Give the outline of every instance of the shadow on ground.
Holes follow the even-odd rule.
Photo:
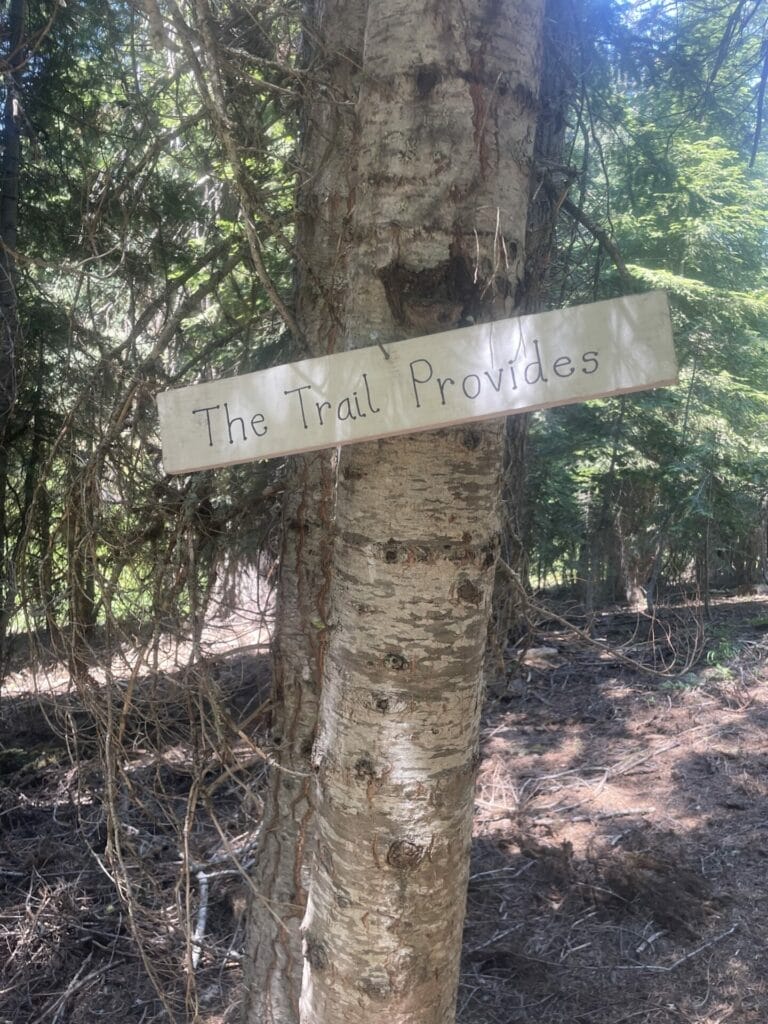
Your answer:
[[[555,632],[537,639],[539,653],[517,665],[487,705],[460,1002],[461,1024],[624,1024],[736,1024],[764,1024],[768,1016],[768,899],[763,882],[768,864],[768,672],[765,665],[766,604],[721,602],[709,649],[717,652],[679,680],[645,676],[604,657],[603,652]]]

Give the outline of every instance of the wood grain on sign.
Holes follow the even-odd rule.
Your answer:
[[[652,292],[470,327],[380,346],[376,345],[165,392],[158,395],[164,469],[168,473],[182,473],[379,438],[637,391],[677,383],[677,371],[666,294]]]

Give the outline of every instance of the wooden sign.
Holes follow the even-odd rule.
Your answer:
[[[677,372],[666,294],[652,292],[475,326],[379,346],[375,345],[165,392],[158,395],[164,469],[172,475],[491,418],[677,383]]]

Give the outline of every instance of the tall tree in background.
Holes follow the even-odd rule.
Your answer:
[[[18,343],[18,318],[16,308],[15,259],[17,244],[19,181],[21,153],[21,107],[18,76],[25,62],[24,41],[25,0],[12,0],[9,9],[4,64],[3,145],[2,165],[0,173],[0,310],[2,321],[2,339],[0,343],[0,427],[6,424],[16,393],[15,368]]]
[[[17,370],[20,335],[17,305],[16,261],[21,151],[21,122],[22,112],[18,79],[26,58],[24,43],[26,0],[11,0],[8,12],[4,61],[4,95],[2,129],[3,156],[0,166],[0,684],[4,673],[6,633],[15,595],[15,575],[7,533],[5,512],[8,482],[8,428],[17,393]]]
[[[3,133],[3,155],[0,176],[0,239],[2,246],[0,253],[0,313],[3,323],[3,334],[0,349],[0,423],[5,423],[14,400],[16,391],[14,367],[16,359],[18,320],[16,313],[16,294],[14,271],[17,239],[19,183],[21,152],[21,104],[17,77],[25,62],[24,43],[25,0],[12,0],[9,8],[4,76]]]

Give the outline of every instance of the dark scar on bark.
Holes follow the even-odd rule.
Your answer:
[[[482,594],[479,589],[468,580],[464,580],[457,589],[457,594],[462,602],[476,606],[480,604]]]
[[[314,970],[320,971],[327,970],[329,963],[329,959],[327,950],[324,944],[319,940],[312,936],[308,935],[305,940],[305,958]]]
[[[408,660],[401,654],[390,652],[383,658],[385,666],[396,671],[404,671],[408,666]]]
[[[395,840],[390,846],[387,853],[387,863],[398,870],[405,871],[411,870],[417,867],[423,859],[426,851],[424,846],[405,840]]]

